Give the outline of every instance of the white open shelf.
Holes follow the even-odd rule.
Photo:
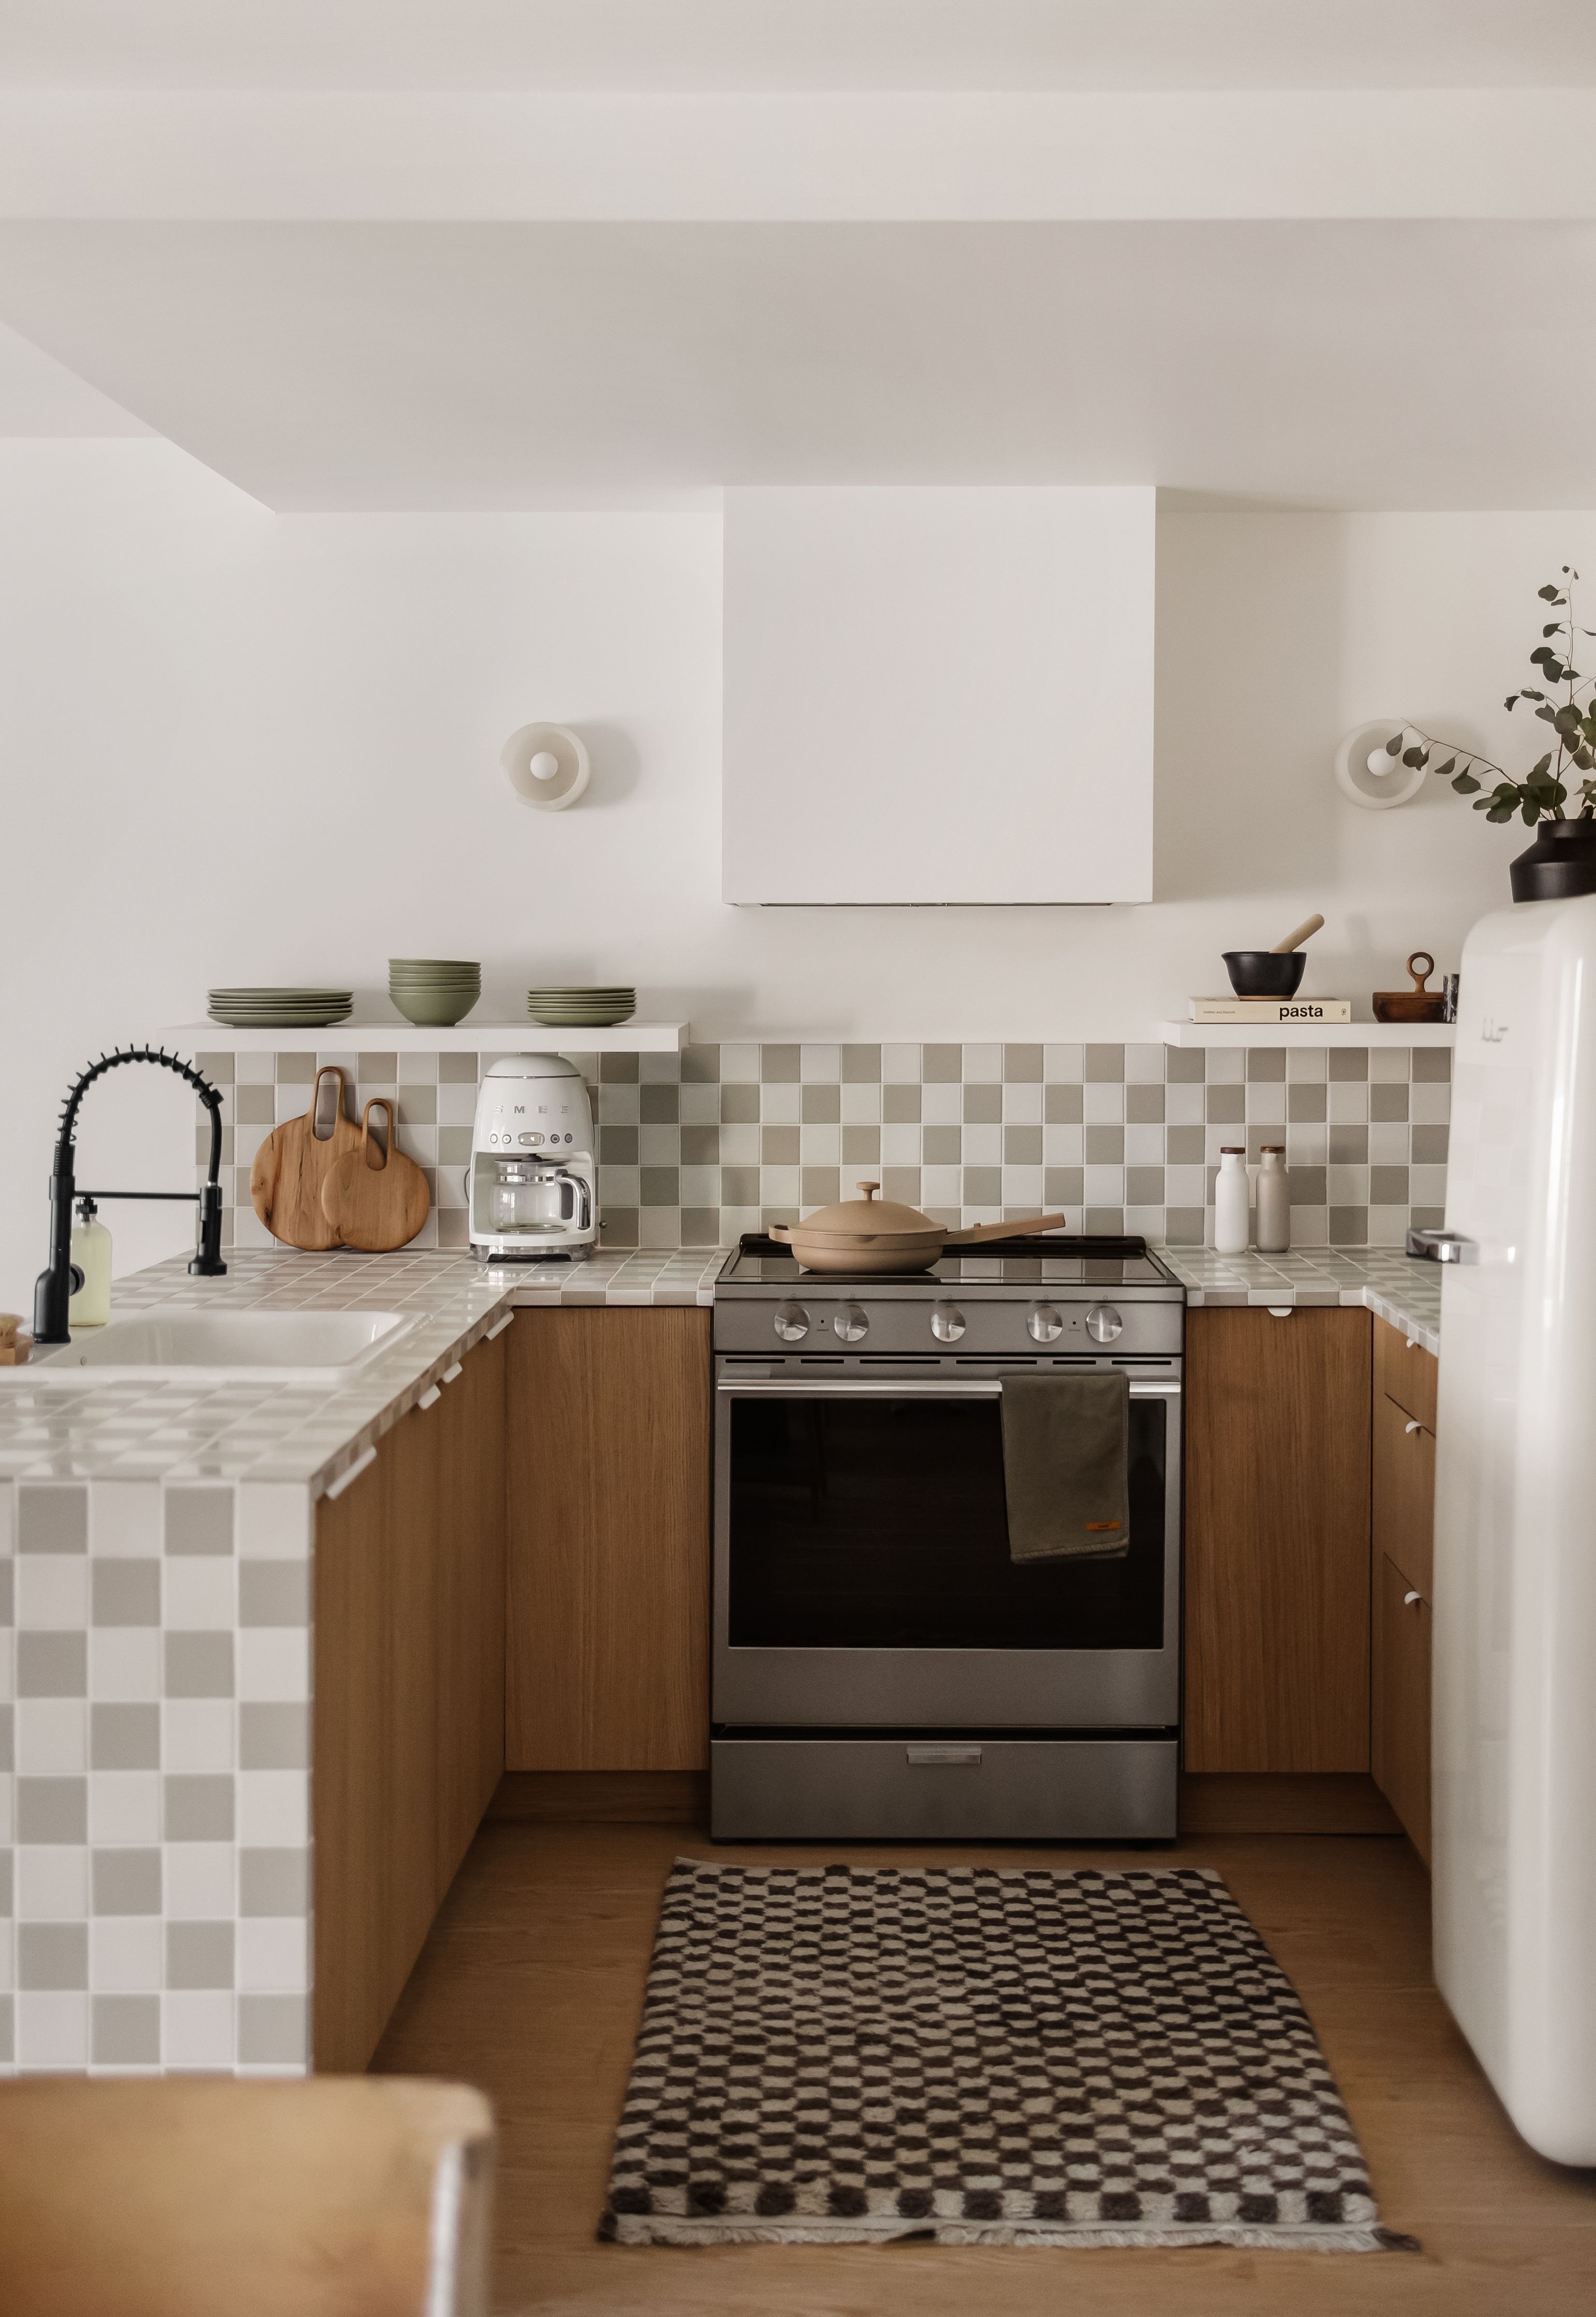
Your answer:
[[[1327,1024],[1207,1024],[1167,1021],[1160,1024],[1160,1038],[1165,1045],[1188,1049],[1287,1047],[1380,1048],[1451,1047],[1455,1042],[1455,1024],[1387,1024],[1372,1022]]]
[[[615,1028],[571,1030],[540,1024],[525,1016],[510,1024],[468,1020],[450,1028],[415,1026],[399,1018],[380,1022],[352,1020],[313,1029],[295,1027],[236,1028],[211,1019],[169,1027],[156,1033],[163,1042],[195,1050],[216,1051],[277,1052],[424,1051],[582,1054],[627,1052],[677,1053],[689,1043],[689,1024],[629,1022]]]

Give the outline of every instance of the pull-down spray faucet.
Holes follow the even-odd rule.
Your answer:
[[[128,1199],[199,1200],[198,1249],[187,1267],[193,1275],[222,1276],[228,1268],[220,1255],[221,1201],[220,1181],[221,1134],[220,1091],[191,1065],[162,1050],[115,1050],[89,1067],[71,1088],[63,1107],[50,1179],[50,1232],[49,1265],[35,1284],[33,1339],[40,1345],[68,1342],[67,1307],[83,1276],[69,1257],[74,1200],[81,1194],[98,1201]],[[201,1192],[76,1192],[75,1128],[83,1096],[92,1084],[115,1066],[144,1061],[168,1069],[191,1084],[210,1114],[210,1149],[207,1180]]]

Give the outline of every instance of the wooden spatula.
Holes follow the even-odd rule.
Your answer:
[[[256,1212],[276,1239],[302,1249],[320,1252],[340,1244],[321,1205],[321,1191],[327,1174],[337,1159],[360,1148],[361,1132],[345,1114],[345,1076],[337,1066],[327,1066],[317,1072],[310,1108],[301,1116],[278,1125],[258,1149],[251,1171],[251,1195]]]
[[[398,1149],[392,1106],[385,1097],[374,1097],[365,1105],[358,1146],[339,1158],[327,1171],[320,1192],[323,1214],[338,1244],[365,1251],[389,1251],[406,1244],[417,1234],[430,1209],[430,1195],[422,1168]],[[379,1109],[384,1114],[384,1132],[381,1141],[372,1129],[372,1112]]]

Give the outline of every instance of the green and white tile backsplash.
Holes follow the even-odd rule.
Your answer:
[[[1139,1232],[1153,1242],[1197,1247],[1211,1238],[1213,1184],[1221,1145],[1243,1141],[1253,1161],[1263,1141],[1286,1141],[1296,1243],[1400,1246],[1408,1228],[1442,1222],[1450,1096],[1450,1051],[1430,1048],[1177,1049],[1157,1044],[723,1042],[663,1056],[571,1054],[592,1086],[598,1124],[603,1243],[614,1247],[713,1247],[847,1195],[860,1178],[954,1226],[1058,1209],[1076,1229]],[[426,1169],[435,1204],[417,1245],[465,1245],[465,1178],[478,1071],[498,1055],[372,1051],[201,1053],[196,1061],[225,1091],[224,1186],[229,1245],[270,1244],[249,1205],[249,1164],[273,1123],[303,1112],[318,1062],[345,1068],[354,1115],[377,1094],[395,1101],[401,1147]]]

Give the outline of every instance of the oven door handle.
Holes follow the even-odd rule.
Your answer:
[[[794,1379],[749,1379],[717,1382],[717,1394],[728,1396],[762,1395],[847,1397],[999,1397],[1002,1389],[1002,1379],[902,1379],[892,1381],[811,1378]],[[1129,1390],[1131,1398],[1176,1398],[1181,1395],[1181,1385],[1174,1382],[1131,1381]],[[1020,1373],[1034,1374],[1036,1370],[1023,1370]]]

